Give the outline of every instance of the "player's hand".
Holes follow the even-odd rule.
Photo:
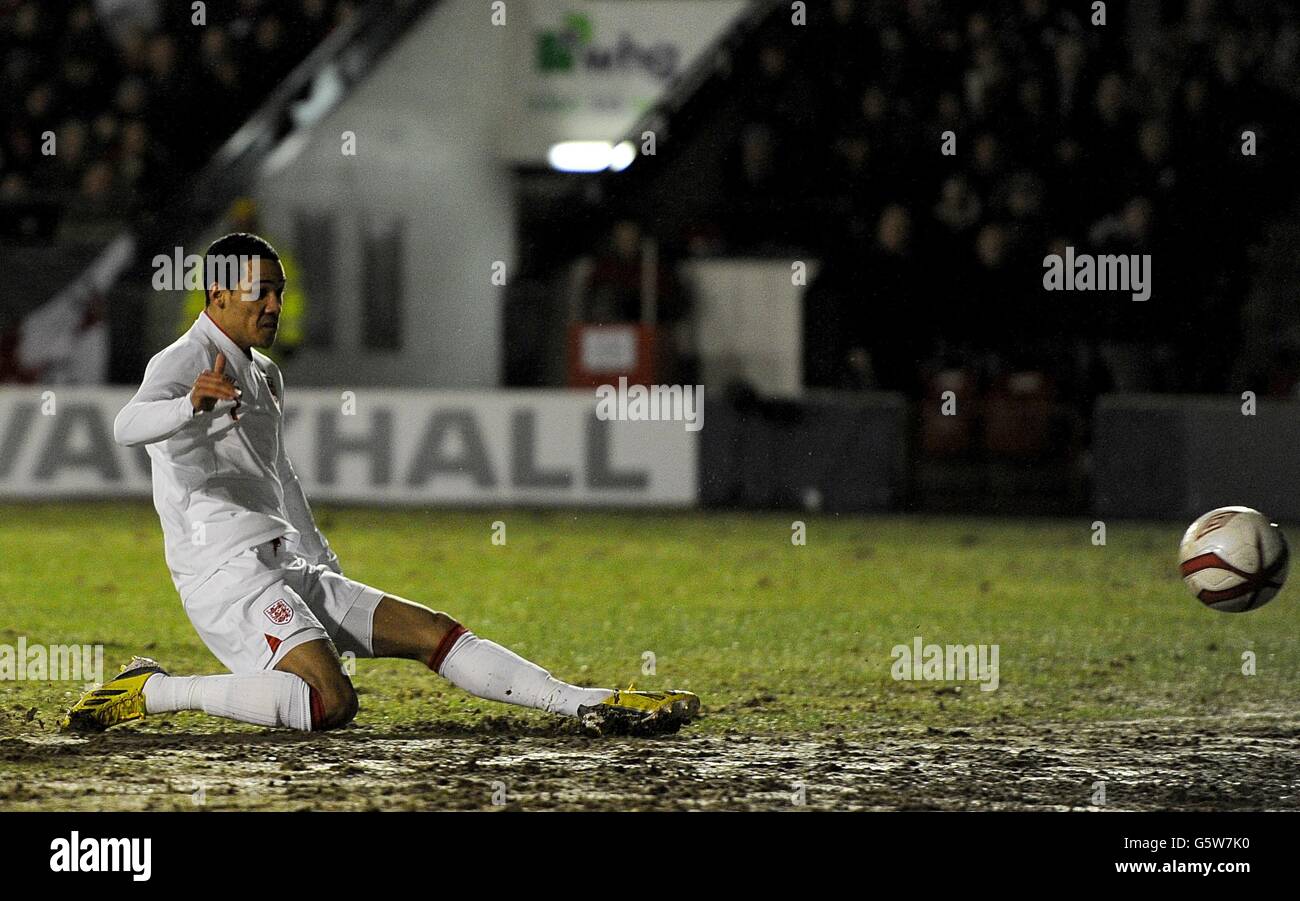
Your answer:
[[[231,376],[225,374],[226,360],[223,353],[218,353],[213,369],[204,371],[197,377],[190,395],[191,401],[195,412],[211,412],[219,400],[233,400],[237,406],[230,411],[232,419],[238,419],[236,411],[242,393]]]

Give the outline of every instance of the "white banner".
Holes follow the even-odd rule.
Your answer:
[[[620,141],[639,119],[730,25],[747,6],[747,0],[566,0],[527,0],[508,6],[512,31],[518,15],[524,27],[514,31],[516,68],[513,75],[511,127],[504,132],[504,157],[513,162],[543,163],[552,144],[567,141]]]
[[[698,432],[688,431],[681,421],[598,421],[594,391],[435,392],[381,389],[354,391],[290,389],[285,433],[289,455],[311,499],[375,505],[403,505],[690,506],[697,502]],[[151,494],[150,462],[143,448],[122,448],[112,440],[113,419],[132,394],[130,389],[52,389],[0,388],[0,499],[143,496]]]
[[[746,381],[761,393],[781,397],[801,397],[803,390],[803,287],[816,277],[819,261],[805,260],[802,283],[794,285],[788,262],[753,259],[690,259],[682,264],[681,273],[695,287],[697,340],[701,351],[704,381],[708,384],[722,384],[738,379]]]

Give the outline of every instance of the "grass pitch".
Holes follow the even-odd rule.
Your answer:
[[[946,807],[1300,809],[1300,609],[1291,586],[1263,609],[1233,616],[1205,609],[1184,590],[1174,567],[1179,524],[1108,523],[1107,544],[1094,546],[1090,520],[492,511],[376,511],[320,507],[318,517],[351,577],[446,612],[571,681],[591,685],[688,688],[702,695],[705,716],[678,736],[649,740],[583,738],[565,720],[469,697],[413,662],[358,660],[355,673],[362,708],[353,727],[311,737],[182,712],[89,738],[58,736],[55,723],[82,685],[47,681],[0,681],[0,809],[695,808],[745,809]],[[154,655],[173,673],[222,672],[190,626],[167,576],[157,518],[147,503],[0,506],[0,645],[103,644],[107,675],[134,653]],[[925,644],[998,646],[998,689],[981,692],[978,681],[896,681],[892,650],[919,637]],[[791,543],[794,519],[806,522],[806,546]],[[506,524],[506,545],[492,544],[493,521]]]

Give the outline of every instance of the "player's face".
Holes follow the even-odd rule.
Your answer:
[[[283,270],[278,261],[264,259],[248,260],[244,265],[243,277],[236,290],[221,292],[223,327],[240,345],[264,349],[272,346],[276,338],[286,282]]]

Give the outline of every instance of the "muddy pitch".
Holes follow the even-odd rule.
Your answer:
[[[1011,810],[1300,810],[1300,718],[1267,716],[953,729],[885,729],[848,739],[821,736],[707,735],[689,732],[656,739],[589,739],[562,729],[499,731],[490,721],[480,730],[388,730],[365,726],[317,736],[278,731],[206,734],[165,734],[127,729],[88,738],[44,734],[0,739],[0,810],[836,810],[959,809]]]

